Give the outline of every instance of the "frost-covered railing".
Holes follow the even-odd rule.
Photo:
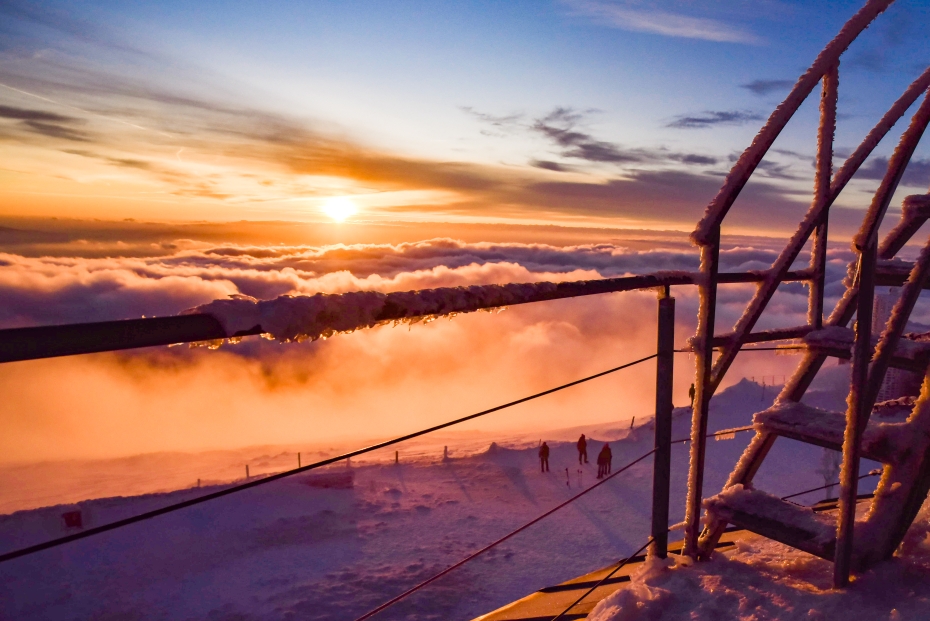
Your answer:
[[[710,400],[744,344],[752,342],[753,328],[806,243],[811,239],[808,329],[812,331],[827,326],[846,326],[855,312],[858,326],[853,357],[853,378],[844,451],[843,479],[834,582],[840,587],[848,583],[861,433],[911,309],[925,283],[930,264],[909,266],[904,292],[895,309],[895,318],[881,338],[873,361],[870,330],[873,293],[883,268],[876,259],[891,259],[927,219],[927,199],[916,197],[902,210],[902,220],[879,246],[878,232],[888,206],[930,118],[930,93],[925,97],[889,161],[886,172],[852,244],[859,257],[855,278],[848,281],[846,293],[828,318],[824,318],[824,284],[829,209],[869,155],[903,115],[930,86],[930,67],[919,76],[876,124],[834,176],[832,166],[841,55],[864,29],[891,4],[893,0],[870,0],[845,25],[800,78],[784,102],[776,108],[749,147],[742,154],[691,236],[701,251],[700,301],[697,333],[693,341],[697,371],[692,428],[692,449],[686,510],[685,553],[695,558],[699,557],[705,441]],[[723,220],[774,141],[818,83],[822,83],[814,185],[811,206],[780,256],[772,265],[732,331],[722,337],[715,332],[715,316],[719,269],[720,238]],[[775,434],[760,432],[731,476],[726,486],[748,486],[775,439]],[[799,402],[827,356],[811,352],[778,398]],[[726,524],[709,525],[701,542],[713,542]]]
[[[205,304],[180,315],[104,322],[21,328],[0,330],[0,362],[7,362],[185,343],[219,343],[226,339],[263,334],[285,341],[314,339],[391,322],[414,322],[439,317],[529,303],[608,293],[695,284],[702,278],[698,273],[669,271],[628,277],[555,283],[549,282],[445,288],[393,293],[363,292],[307,296],[283,296],[273,300],[259,301],[243,296]],[[760,282],[766,277],[764,273],[749,271],[738,273],[720,273],[719,282],[734,283]],[[801,281],[810,278],[807,272],[786,273],[785,280]]]

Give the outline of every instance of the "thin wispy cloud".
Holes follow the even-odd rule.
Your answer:
[[[661,147],[652,149],[632,148],[597,138],[586,127],[595,110],[581,110],[568,106],[557,106],[547,113],[526,122],[524,114],[501,116],[481,112],[469,107],[460,107],[464,112],[489,125],[510,131],[521,130],[543,137],[557,149],[559,157],[596,164],[611,164],[618,165],[638,163],[659,164],[674,162],[690,165],[715,165],[718,159],[705,154],[674,152]],[[530,165],[537,168],[559,172],[573,171],[572,166],[547,159],[532,159]]]
[[[794,85],[794,81],[783,79],[776,79],[768,80],[758,79],[748,83],[739,86],[757,95],[764,96],[773,93],[787,91]]]
[[[0,118],[7,119],[44,122],[67,123],[77,121],[74,118],[42,110],[28,109],[10,106],[0,105]]]
[[[558,107],[544,117],[536,120],[532,126],[533,130],[552,141],[562,149],[562,156],[572,158],[601,163],[613,163],[636,162],[643,160],[642,155],[635,152],[622,149],[618,145],[604,141],[598,140],[588,133],[576,130],[576,124],[582,119],[583,114],[570,108]]]
[[[701,113],[692,115],[682,115],[677,117],[665,127],[681,129],[699,129],[724,125],[741,125],[751,121],[759,121],[765,117],[757,113],[749,111],[706,111]]]
[[[637,32],[642,32],[672,37],[695,39],[720,42],[757,44],[761,41],[757,36],[738,27],[713,18],[693,16],[661,9],[653,5],[647,5],[625,1],[615,2],[606,2],[599,0],[563,0],[573,14],[590,18],[596,22],[606,26]]]
[[[519,112],[507,115],[495,115],[479,111],[470,106],[459,106],[460,110],[482,122],[498,127],[507,127],[518,123],[523,120],[525,115]]]

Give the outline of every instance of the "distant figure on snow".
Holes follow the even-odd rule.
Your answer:
[[[549,459],[549,448],[547,443],[543,442],[539,449],[538,453],[540,461],[541,468],[541,472],[548,472],[549,470],[548,457]]]
[[[696,392],[694,383],[692,383],[689,389],[689,394],[691,405],[692,408],[693,406]]]
[[[587,446],[587,442],[584,434],[581,434],[580,438],[577,443],[577,447],[579,455],[579,464],[588,463]]]
[[[609,446],[609,444],[605,443],[598,455],[597,459],[598,469],[598,474],[597,478],[600,479],[610,474],[612,461],[612,452]]]

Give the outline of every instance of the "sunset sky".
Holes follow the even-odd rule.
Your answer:
[[[736,158],[815,56],[859,7],[861,2],[562,0],[424,2],[12,2],[0,7],[0,329],[169,315],[230,295],[275,296],[587,279],[697,267],[697,254],[686,238]],[[256,338],[215,351],[177,347],[0,365],[0,463],[343,439],[407,432],[597,372],[655,350],[655,297],[647,291],[515,307],[499,315],[475,314],[406,329],[384,327],[322,341],[284,346]],[[819,96],[816,91],[784,131],[729,215],[722,270],[765,269],[810,202]],[[838,165],[930,60],[928,3],[899,0],[845,54],[840,66]],[[647,415],[654,403],[652,364],[483,423],[482,429],[549,428]],[[826,305],[839,299],[851,254],[848,244],[911,111],[870,157],[831,212]],[[759,327],[793,326],[806,322],[807,288],[795,282],[780,289]],[[741,357],[726,380],[790,373],[797,360],[754,353]],[[923,141],[888,212],[894,222],[902,196],[928,191],[930,147]],[[722,287],[716,315],[722,332],[739,317],[752,286]],[[695,329],[696,292],[680,287],[676,341],[682,347]],[[679,356],[674,399],[682,405],[693,377],[693,360]],[[930,330],[930,314],[918,310],[913,319]]]
[[[731,165],[797,77],[858,7],[860,2],[732,2],[568,0],[426,2],[12,2],[0,5],[0,215],[163,220],[325,220],[335,209],[355,220],[490,221],[689,229]],[[901,0],[843,57],[838,150],[848,152],[927,62],[927,46],[916,45],[930,16],[925,2]],[[753,230],[759,210],[786,214],[774,223],[791,228],[811,188],[817,97],[798,114],[746,191],[743,210],[735,210],[732,225]],[[896,138],[890,137],[859,177],[858,186],[871,188]],[[930,152],[924,147],[907,182],[925,187],[930,176]],[[861,209],[868,201],[852,197],[843,205]]]

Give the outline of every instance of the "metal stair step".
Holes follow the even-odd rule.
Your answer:
[[[875,286],[901,287],[906,282],[914,266],[914,262],[903,260],[899,258],[881,259],[877,261],[875,271]],[[922,284],[924,289],[930,288],[930,280]]]
[[[792,503],[758,490],[747,489],[740,485],[735,485],[715,496],[705,499],[703,503],[708,512],[721,521],[733,524],[760,535],[831,561],[834,557],[836,530],[836,522],[833,516],[815,512],[810,508]]]
[[[851,352],[854,339],[854,331],[850,328],[838,326],[829,326],[811,332],[803,337],[803,341],[810,349],[820,351],[831,356],[847,359],[851,358]],[[890,362],[890,366],[903,369],[922,372],[930,362],[930,342],[913,340],[906,338],[900,338],[897,344],[894,355]],[[872,339],[875,346],[878,342],[878,336]]]
[[[771,433],[815,445],[841,451],[846,427],[845,413],[830,411],[791,401],[779,401],[769,409],[756,413],[753,418],[754,425],[758,430]],[[891,422],[885,423],[871,419],[863,434],[862,449],[862,457],[887,464],[902,462],[910,453],[910,444],[906,422]]]

